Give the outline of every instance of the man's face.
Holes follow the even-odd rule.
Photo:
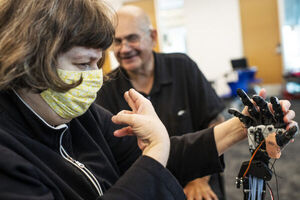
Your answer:
[[[116,29],[115,38],[113,46],[114,52],[117,59],[120,64],[125,70],[130,71],[135,71],[140,69],[143,67],[147,66],[148,62],[150,62],[152,54],[152,49],[155,43],[154,39],[152,37],[150,29],[146,30],[141,28],[137,20],[133,20],[129,18],[123,17],[125,18],[119,18],[119,22]]]

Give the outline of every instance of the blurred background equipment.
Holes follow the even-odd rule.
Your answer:
[[[284,94],[284,98],[289,99],[300,99],[300,72],[289,72],[291,73],[287,73],[284,77],[285,81],[285,86],[283,96]]]
[[[241,58],[239,59],[235,59],[231,60],[231,62],[233,70],[234,71],[238,74],[238,79],[237,81],[229,82],[228,83],[231,89],[231,97],[236,97],[237,95],[236,91],[239,88],[243,90],[247,93],[253,94],[255,93],[254,88],[254,84],[259,84],[261,81],[261,79],[257,79],[256,77],[257,67],[254,66],[250,67],[248,65],[247,59],[245,58]]]

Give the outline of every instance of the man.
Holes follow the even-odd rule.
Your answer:
[[[113,47],[115,55],[121,66],[110,74],[110,81],[106,82],[99,93],[96,102],[113,113],[115,114],[124,109],[130,109],[123,97],[124,92],[133,87],[151,101],[158,115],[166,127],[170,136],[180,135],[209,127],[218,124],[224,120],[220,113],[224,108],[224,106],[196,64],[187,56],[183,54],[164,54],[154,53],[152,49],[156,45],[157,33],[152,27],[149,18],[142,9],[132,6],[126,6],[117,11],[119,23],[116,28],[115,37]],[[189,199],[206,199],[220,200],[225,198],[221,176],[216,174],[211,177],[202,177],[183,185],[185,193]]]

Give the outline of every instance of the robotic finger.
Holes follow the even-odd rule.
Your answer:
[[[248,111],[251,116],[257,120],[260,119],[260,115],[259,113],[252,102],[251,101],[249,97],[244,91],[245,90],[239,89],[237,89],[237,93],[241,100],[244,105],[248,107]]]
[[[277,97],[270,97],[270,101],[272,105],[272,107],[274,111],[274,117],[276,121],[276,123],[274,125],[275,128],[285,128],[286,126],[286,125],[283,119],[284,118],[284,114],[282,110],[281,106]]]
[[[256,103],[260,110],[261,116],[262,124],[266,125],[275,124],[275,120],[272,113],[271,112],[268,106],[268,103],[261,97],[257,95],[256,95],[252,98],[255,103]]]
[[[233,108],[229,108],[231,109],[228,109],[228,112],[236,117],[238,117],[241,122],[248,128],[252,126],[256,126],[257,124],[255,120],[254,120],[250,117],[243,114],[237,110]]]
[[[295,126],[290,127],[287,131],[281,134],[277,134],[276,137],[276,141],[277,145],[281,147],[282,148],[289,143],[291,139],[293,139],[298,132],[298,128],[299,129],[297,125]]]

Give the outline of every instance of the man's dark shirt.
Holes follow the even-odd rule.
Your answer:
[[[184,54],[168,54],[154,53],[155,65],[154,74],[154,83],[149,95],[143,94],[145,96],[152,102],[156,112],[166,127],[170,136],[183,134],[207,128],[210,122],[224,109],[224,105],[198,67],[189,57]],[[133,87],[126,72],[123,68],[120,67],[109,74],[110,80],[105,82],[98,94],[96,102],[113,113],[115,114],[124,109],[129,110],[130,109],[123,96],[126,91]]]
[[[190,59],[187,55],[179,53],[168,54],[158,53],[153,53],[155,62],[153,87],[148,95],[141,93],[151,101],[159,117],[166,127],[170,136],[180,135],[204,129],[208,127],[210,122],[217,117],[220,112],[225,108],[221,100],[216,94],[210,84],[199,69],[196,63]],[[134,88],[130,81],[127,72],[121,67],[119,67],[109,74],[109,80],[105,82],[98,94],[96,101],[97,103],[115,114],[124,109],[131,110],[124,98],[124,93],[131,88]],[[210,179],[210,185],[219,198],[219,200],[225,200],[223,180],[220,174],[213,174]],[[224,164],[222,156],[221,160]]]

